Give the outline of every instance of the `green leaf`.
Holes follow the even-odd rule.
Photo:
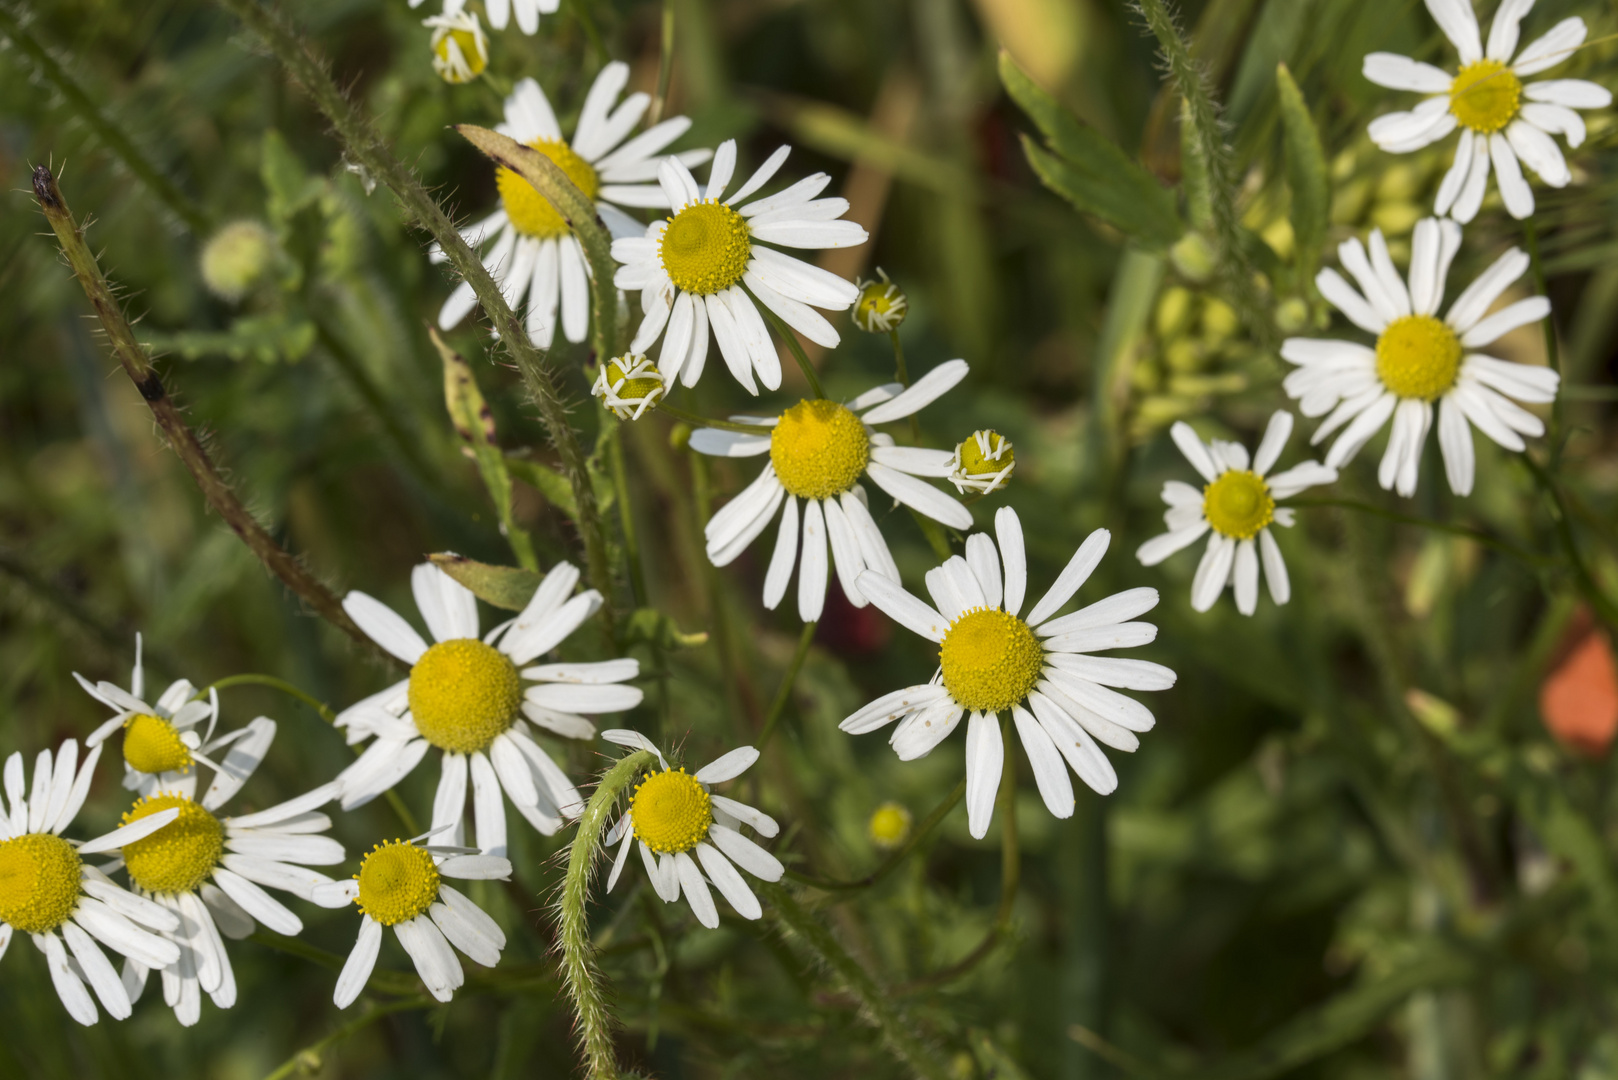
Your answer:
[[[1096,216],[1147,245],[1160,248],[1175,242],[1185,230],[1176,210],[1174,194],[1160,184],[1154,176],[1111,141],[1086,124],[1036,85],[1004,50],[1000,56],[1000,76],[1009,94],[1037,125],[1054,153],[1048,153],[1025,135],[1022,142],[1031,166],[1044,184],[1083,212]]]
[[[1295,266],[1300,282],[1312,280],[1318,265],[1327,227],[1330,204],[1327,165],[1319,133],[1301,93],[1286,65],[1277,65],[1277,83],[1279,94],[1287,181],[1291,194],[1291,218],[1295,239]]]
[[[552,504],[572,520],[577,521],[577,506],[571,486],[558,470],[535,460],[507,455],[504,463],[510,475],[536,489]]]
[[[491,606],[513,611],[520,611],[524,609],[545,576],[534,569],[499,566],[483,563],[450,553],[436,553],[428,556],[430,561]]]
[[[707,632],[686,633],[681,631],[671,617],[654,608],[641,608],[634,611],[624,623],[623,640],[625,645],[640,643],[649,644],[665,650],[696,647],[705,644],[709,637]]]
[[[300,211],[317,199],[323,191],[324,183],[321,178],[311,177],[278,131],[272,128],[266,131],[262,139],[260,175],[267,192],[266,210],[273,224],[283,227]]]

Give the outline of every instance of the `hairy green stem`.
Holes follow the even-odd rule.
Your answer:
[[[1135,5],[1158,42],[1167,71],[1186,104],[1186,114],[1194,138],[1207,165],[1210,212],[1217,262],[1234,304],[1248,330],[1267,353],[1276,348],[1274,325],[1254,281],[1254,268],[1242,249],[1240,219],[1235,206],[1236,186],[1232,176],[1231,152],[1224,138],[1220,109],[1201,67],[1193,57],[1168,0],[1135,0]]]
[[[755,886],[769,906],[770,911],[837,979],[846,991],[856,999],[866,1020],[878,1029],[885,1047],[903,1065],[919,1076],[933,1080],[942,1080],[950,1074],[943,1062],[914,1034],[915,1025],[899,1008],[891,995],[835,938],[829,930],[798,902],[789,889],[777,882],[758,882]]]
[[[806,658],[815,634],[817,622],[811,621],[804,624],[796,649],[755,742],[755,747],[761,751],[769,741],[788,703],[799,672]]]
[[[873,886],[882,880],[908,858],[957,804],[964,798],[966,783],[964,777],[954,788],[913,831],[903,844],[894,851],[873,871],[864,877],[850,881],[840,881],[817,878],[789,870],[786,875],[799,883],[818,890],[852,893]]]
[[[558,911],[558,943],[564,984],[575,1009],[578,1034],[589,1080],[615,1080],[618,1068],[612,1041],[612,1021],[594,962],[594,948],[588,922],[590,884],[608,817],[621,793],[632,783],[639,771],[657,760],[653,752],[642,750],[623,757],[604,774],[580,818],[572,841]]]
[[[522,376],[548,436],[561,458],[562,470],[573,492],[590,581],[605,599],[604,609],[609,626],[613,623],[612,582],[600,517],[583,450],[567,417],[566,408],[541,350],[533,345],[522,322],[507,303],[497,283],[436,200],[396,156],[368,118],[332,80],[328,64],[300,34],[283,13],[256,0],[218,0],[262,40],[328,120],[351,161],[394,192],[409,222],[430,233],[457,274],[470,285]],[[597,334],[611,334],[616,322],[611,318],[598,323]],[[610,279],[594,292],[611,294]],[[588,250],[593,271],[597,260]]]
[[[375,655],[396,667],[403,664],[371,640],[343,610],[340,600],[297,559],[272,538],[240,501],[232,487],[217,470],[204,446],[182,416],[128,322],[49,169],[39,165],[32,174],[34,194],[107,335],[112,350],[150,410],[173,450],[191,473],[208,504],[231,528],[270,571],[310,605],[313,610]]]

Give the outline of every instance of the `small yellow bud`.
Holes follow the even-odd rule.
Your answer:
[[[952,470],[947,479],[963,494],[969,490],[982,494],[995,491],[1007,484],[1015,467],[1014,451],[1010,441],[994,431],[985,429],[975,432],[955,448]]]
[[[896,848],[908,838],[912,825],[912,815],[902,804],[890,801],[883,804],[874,811],[868,823],[868,833],[874,845],[885,850]]]
[[[1199,283],[1208,281],[1214,274],[1214,253],[1211,243],[1199,233],[1189,232],[1172,246],[1169,253],[1171,261],[1179,275],[1192,282]]]
[[[1155,327],[1157,335],[1164,339],[1176,336],[1184,330],[1189,321],[1193,297],[1190,291],[1182,287],[1174,286],[1164,290],[1159,298],[1155,314]]]
[[[628,354],[611,360],[599,368],[591,393],[596,396],[621,419],[637,420],[664,396],[666,389],[662,376],[654,363],[641,354]]]
[[[203,249],[200,261],[201,274],[206,287],[217,296],[233,303],[242,299],[252,288],[266,277],[277,257],[277,243],[270,231],[261,223],[251,220],[239,220],[225,225],[208,240]]]
[[[1204,305],[1201,319],[1204,336],[1216,344],[1229,339],[1238,331],[1240,323],[1238,316],[1231,306],[1218,299],[1209,299]]]
[[[433,54],[433,66],[436,73],[446,82],[452,84],[464,84],[479,76],[486,69],[489,58],[487,41],[476,14],[460,9],[446,9],[444,13],[424,20],[423,25],[433,30],[430,46]]]
[[[861,290],[852,312],[852,320],[857,328],[870,333],[888,333],[898,328],[903,322],[907,314],[907,299],[902,290],[890,280],[883,269],[877,268],[878,279],[856,281],[856,286]]]
[[[1275,319],[1278,329],[1287,334],[1297,334],[1308,328],[1310,323],[1310,311],[1306,301],[1297,297],[1292,297],[1282,301],[1275,309]]]

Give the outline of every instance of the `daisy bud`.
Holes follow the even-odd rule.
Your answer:
[[[910,836],[913,820],[911,813],[902,804],[890,801],[883,804],[874,811],[868,823],[868,833],[874,845],[880,849],[890,850],[899,846]]]
[[[277,249],[275,238],[265,226],[254,220],[240,220],[225,225],[208,240],[201,253],[200,268],[205,286],[218,297],[233,303],[238,301],[266,276],[276,259]]]
[[[638,419],[664,396],[666,390],[662,377],[654,363],[641,354],[630,354],[610,360],[599,368],[591,393],[596,396],[621,419]]]
[[[969,490],[980,493],[988,493],[999,489],[1008,483],[1015,466],[1014,452],[1011,442],[992,430],[985,429],[975,432],[956,447],[952,470],[947,479],[963,494]]]
[[[486,69],[489,59],[487,41],[476,14],[457,8],[424,20],[423,25],[433,30],[430,46],[433,54],[433,66],[436,73],[446,82],[452,84],[464,84],[479,76]]]
[[[1187,280],[1198,283],[1209,281],[1214,274],[1214,253],[1211,243],[1199,233],[1189,232],[1171,247],[1169,253],[1170,259],[1178,273]]]
[[[878,279],[856,281],[860,293],[852,312],[852,319],[856,327],[869,333],[889,333],[897,329],[903,322],[907,314],[907,298],[901,289],[890,280],[883,269],[877,268]]]

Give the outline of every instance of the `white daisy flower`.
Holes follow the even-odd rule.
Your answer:
[[[484,967],[495,967],[507,940],[496,922],[464,894],[444,882],[444,878],[509,881],[512,870],[509,860],[462,847],[422,845],[432,832],[408,841],[394,841],[377,845],[363,857],[359,873],[349,880],[334,882],[317,889],[314,900],[323,906],[336,909],[356,903],[363,916],[358,938],[338,978],[333,1000],[338,1008],[347,1008],[359,996],[375,967],[385,927],[391,926],[432,996],[446,1003],[464,982],[464,971],[450,945]]]
[[[93,684],[75,671],[74,677],[86,692],[117,713],[85,738],[86,747],[97,748],[116,731],[123,728],[124,787],[145,796],[159,790],[173,790],[187,777],[194,786],[193,768],[199,764],[219,773],[220,767],[209,755],[238,742],[260,757],[274,733],[273,722],[268,727],[249,725],[216,739],[212,737],[219,713],[217,692],[211,691],[207,700],[196,700],[196,687],[187,679],[176,680],[150,705],[144,700],[143,640],[137,633],[135,664],[128,692],[107,680]],[[226,777],[227,783],[240,783]]]
[[[1005,757],[997,714],[1010,710],[1046,807],[1058,818],[1071,817],[1076,803],[1067,766],[1098,794],[1112,793],[1118,777],[1097,742],[1128,752],[1138,748],[1136,733],[1151,730],[1156,720],[1144,705],[1111,689],[1162,690],[1175,685],[1176,673],[1158,663],[1086,654],[1147,644],[1157,637],[1154,624],[1129,621],[1158,604],[1157,590],[1139,587],[1107,597],[1069,615],[1053,618],[1090,576],[1108,547],[1111,535],[1104,529],[1093,531],[1026,618],[1020,617],[1027,581],[1023,530],[1015,510],[1002,507],[995,516],[998,545],[982,532],[968,536],[965,559],[957,555],[925,575],[932,607],[887,578],[867,571],[858,582],[870,602],[900,624],[940,645],[940,666],[932,681],[884,695],[846,718],[839,727],[850,734],[865,734],[901,720],[889,740],[901,760],[914,760],[931,752],[970,713],[966,745],[966,797],[971,835],[982,839],[990,824]]]
[[[651,102],[647,93],[634,93],[613,107],[629,78],[629,66],[615,61],[602,69],[587,94],[569,146],[543,91],[532,78],[521,80],[505,103],[505,122],[495,129],[545,154],[596,204],[598,214],[614,236],[642,236],[646,227],[619,207],[667,208],[669,201],[656,181],[661,153],[691,126],[688,117],[671,117],[625,142]],[[527,298],[526,325],[532,341],[549,348],[554,338],[560,300],[562,331],[569,342],[582,342],[587,336],[590,306],[589,270],[578,240],[550,202],[517,173],[500,167],[496,177],[502,208],[461,232],[473,248],[487,246],[481,258],[513,309],[519,311]],[[449,331],[478,304],[470,284],[463,281],[455,288],[439,312],[439,328]],[[694,166],[711,157],[709,150],[689,150],[676,155],[675,159]],[[431,262],[443,262],[447,258],[435,244],[430,253]]]
[[[177,962],[181,950],[162,935],[179,929],[179,919],[166,908],[118,887],[101,869],[82,862],[83,856],[112,850],[151,834],[176,819],[178,810],[158,814],[82,843],[61,838],[83,805],[101,749],[92,747],[80,765],[77,742],[69,739],[54,756],[47,748],[37,756],[31,793],[27,794],[23,755],[14,752],[6,761],[2,779],[9,808],[0,803],[0,958],[6,951],[16,930],[27,933],[46,958],[52,981],[67,1011],[80,1025],[93,1025],[99,1018],[90,990],[115,1020],[131,1016],[131,997],[97,941],[128,958],[157,967]]]
[[[261,716],[251,727],[269,735],[251,748],[245,739],[233,746],[201,800],[195,798],[196,776],[186,777],[174,788],[140,798],[123,817],[126,826],[136,826],[154,817],[174,815],[169,824],[142,838],[122,840],[109,870],[122,866],[138,893],[174,914],[177,925],[162,934],[178,948],[178,958],[164,965],[131,956],[124,964],[123,983],[132,1001],[143,991],[150,968],[159,969],[165,1001],[183,1026],[192,1026],[200,1019],[201,992],[207,992],[217,1007],[228,1010],[236,1001],[236,983],[223,937],[240,940],[254,933],[257,923],[285,936],[301,933],[302,920],[265,890],[277,889],[311,901],[315,888],[332,880],[309,867],[339,864],[346,855],[340,842],[322,834],[331,827],[330,817],[316,810],[336,796],[335,784],[327,784],[268,809],[237,817],[220,817],[217,811],[257,769],[274,736],[275,722]]]
[[[485,0],[485,9],[491,28],[502,30],[508,26],[514,8],[518,27],[526,35],[533,35],[538,30],[540,14],[555,14],[559,8],[560,0]],[[464,6],[464,0],[445,0],[444,11],[446,15],[460,11]],[[424,0],[409,0],[409,6],[413,9],[419,7]]]
[[[1415,225],[1408,287],[1395,268],[1380,230],[1371,232],[1369,257],[1357,238],[1340,245],[1339,255],[1364,292],[1356,291],[1335,269],[1323,269],[1315,280],[1322,294],[1354,324],[1377,337],[1375,347],[1339,340],[1291,338],[1283,342],[1281,356],[1299,367],[1285,378],[1284,388],[1307,418],[1330,414],[1311,439],[1315,444],[1347,424],[1325,458],[1327,468],[1342,468],[1390,418],[1394,425],[1378,474],[1380,485],[1407,497],[1415,493],[1421,451],[1433,422],[1433,402],[1438,402],[1438,437],[1451,490],[1458,495],[1471,494],[1475,462],[1469,422],[1507,450],[1524,451],[1523,435],[1542,436],[1544,423],[1508,398],[1531,403],[1553,402],[1559,385],[1559,374],[1547,368],[1508,362],[1477,352],[1512,330],[1547,317],[1551,306],[1545,297],[1524,298],[1484,317],[1490,307],[1530,266],[1529,256],[1513,247],[1454,300],[1442,320],[1437,317],[1450,265],[1461,244],[1462,229],[1452,221],[1428,218]]]
[[[732,375],[751,393],[781,386],[780,359],[756,304],[761,304],[809,340],[831,349],[841,340],[829,322],[812,308],[843,311],[860,297],[857,285],[767,245],[798,249],[846,248],[865,242],[869,236],[860,224],[839,219],[849,206],[844,198],[815,198],[830,184],[831,176],[819,172],[773,195],[744,203],[770,180],[785,161],[791,148],[783,145],[728,198],[723,198],[736,164],[736,143],[729,139],[716,150],[707,185],[700,188],[684,162],[673,158],[659,164],[657,176],[674,216],[651,224],[640,237],[615,239],[611,254],[622,266],[614,277],[619,289],[640,291],[643,319],[629,349],[642,354],[663,335],[658,365],[670,386],[677,377],[688,387],[697,384],[709,351],[709,328]]]
[[[1461,67],[1455,75],[1401,55],[1379,52],[1364,57],[1363,76],[1380,86],[1432,95],[1411,111],[1383,115],[1369,125],[1369,135],[1382,149],[1396,153],[1414,152],[1447,136],[1458,126],[1462,129],[1454,160],[1440,187],[1434,211],[1464,223],[1474,218],[1483,200],[1492,165],[1506,209],[1514,218],[1523,219],[1534,211],[1534,197],[1520,166],[1526,163],[1546,184],[1560,188],[1570,183],[1571,174],[1553,135],[1564,135],[1570,147],[1579,147],[1585,138],[1585,125],[1574,109],[1606,108],[1612,102],[1611,92],[1595,83],[1568,78],[1525,83],[1523,79],[1564,62],[1583,42],[1588,31],[1581,17],[1567,18],[1518,53],[1519,24],[1532,8],[1535,0],[1504,0],[1498,10],[1485,48],[1470,0],[1425,0],[1431,15],[1458,50]]]
[[[1164,518],[1168,532],[1144,543],[1136,554],[1144,566],[1153,566],[1212,532],[1192,584],[1192,607],[1199,612],[1210,610],[1227,584],[1233,584],[1238,611],[1251,616],[1256,610],[1261,562],[1273,601],[1282,606],[1290,599],[1290,582],[1282,554],[1269,528],[1272,523],[1286,527],[1294,525],[1294,511],[1275,504],[1314,486],[1336,481],[1337,471],[1309,460],[1273,476],[1269,476],[1295,424],[1289,411],[1274,412],[1251,464],[1245,446],[1217,439],[1205,444],[1184,421],[1172,425],[1171,436],[1188,461],[1208,484],[1201,490],[1179,480],[1166,481],[1161,495],[1169,507]]]
[[[952,528],[967,529],[973,522],[968,509],[918,477],[947,478],[953,467],[952,452],[899,446],[871,426],[909,417],[956,385],[969,372],[965,360],[951,360],[928,373],[907,389],[896,383],[879,386],[843,405],[826,399],[803,400],[774,418],[737,418],[761,428],[757,435],[705,428],[691,434],[691,449],[721,458],[769,455],[770,461],[754,482],[713,515],[705,528],[708,557],[715,566],[727,566],[759,536],[785,503],[763,591],[763,603],[772,610],[781,602],[798,557],[801,512],[802,560],[798,592],[799,616],[806,622],[820,619],[828,583],[827,539],[840,585],[850,602],[861,608],[867,601],[856,582],[867,568],[897,583],[899,571],[869,510],[862,475],[899,502]]]
[[[442,751],[441,775],[432,815],[433,833],[450,828],[450,844],[462,844],[469,773],[478,848],[494,855],[506,855],[506,816],[501,792],[541,834],[552,835],[584,805],[576,788],[534,737],[525,719],[553,734],[584,741],[595,738],[595,726],[585,715],[629,710],[642,702],[642,690],[621,684],[639,675],[638,660],[628,658],[589,663],[528,664],[559,645],[602,607],[602,596],[593,589],[571,596],[581,574],[572,564],[559,563],[548,572],[525,609],[480,640],[475,596],[433,564],[417,565],[411,576],[416,604],[436,642],[430,647],[402,616],[363,592],[350,592],[343,602],[345,610],[375,642],[413,667],[407,678],[345,710],[336,720],[353,744],[375,735],[375,742],[337,778],[343,809],[353,809],[388,791],[410,773],[432,746]]]
[[[764,837],[775,837],[780,828],[773,818],[747,805],[711,792],[712,785],[730,780],[744,773],[760,756],[756,749],[747,745],[730,751],[691,774],[671,768],[659,749],[639,732],[623,729],[603,731],[602,738],[632,749],[652,751],[658,758],[663,770],[650,772],[636,787],[628,809],[604,838],[604,846],[619,845],[606,890],[612,891],[626,863],[630,847],[638,845],[645,869],[656,893],[666,904],[678,901],[682,892],[701,925],[717,929],[720,918],[709,888],[710,881],[740,916],[753,921],[762,917],[759,901],[736,867],[770,883],[781,880],[785,870],[779,860],[740,832],[745,825]]]

